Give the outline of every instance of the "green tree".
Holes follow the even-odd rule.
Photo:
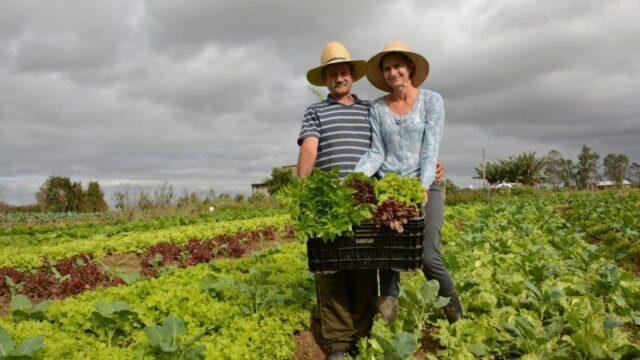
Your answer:
[[[270,195],[274,195],[278,193],[282,189],[293,182],[296,178],[292,171],[289,169],[278,167],[272,169],[271,177],[264,180],[264,183],[267,187],[268,191]]]
[[[551,150],[545,158],[544,165],[544,173],[545,181],[554,188],[562,186],[566,188],[572,188],[572,180],[574,177],[574,166],[571,159],[564,159],[558,150]]]
[[[587,146],[583,145],[581,152],[578,157],[578,162],[576,167],[575,178],[576,185],[580,189],[585,189],[593,187],[597,182],[599,178],[598,164],[599,154],[593,151]]]
[[[576,173],[576,165],[573,164],[573,160],[569,159],[565,159],[564,166],[564,173],[562,178],[564,182],[564,186],[567,188],[571,188],[573,187],[575,183]]]
[[[39,207],[43,212],[70,212],[79,211],[82,205],[83,192],[81,182],[76,182],[72,183],[69,177],[51,176],[44,183],[36,194],[36,200]]]
[[[633,162],[630,166],[628,172],[627,170],[627,174],[626,179],[630,181],[635,187],[639,187],[640,185],[640,164]]]
[[[494,163],[490,162],[487,162],[484,170],[484,177],[489,184],[493,185],[501,182],[506,181],[506,175],[503,168],[499,162]],[[483,179],[483,167],[481,163],[480,166],[474,168],[477,175],[473,178],[479,179]]]
[[[515,157],[512,156],[506,159],[498,161],[494,163],[488,162],[486,165],[485,177],[489,184],[496,184],[502,182],[520,182],[526,185],[533,185],[539,183],[543,177],[544,158],[536,158],[536,152],[528,152]],[[482,179],[483,171],[482,166],[473,168],[477,174],[476,178]]]
[[[544,158],[536,158],[536,152],[527,152],[529,153],[524,153],[515,158],[511,158],[509,159],[515,170],[516,178],[516,182],[521,182],[522,184],[531,186],[539,183],[543,178],[543,170],[545,161]]]
[[[557,150],[552,150],[545,156],[545,162],[544,171],[545,181],[554,188],[558,188],[564,183],[562,179],[562,175],[564,171],[564,160],[561,153]]]
[[[604,175],[610,180],[614,182],[617,186],[621,185],[626,176],[626,174],[629,168],[629,160],[627,156],[623,154],[608,154],[603,160],[604,171]]]
[[[108,210],[108,206],[104,198],[104,194],[101,189],[99,183],[96,181],[90,181],[86,192],[84,195],[83,211],[92,212],[102,212]]]
[[[70,195],[68,201],[68,211],[75,212],[80,212],[84,206],[84,195],[83,188],[81,182],[73,182],[72,185]]]

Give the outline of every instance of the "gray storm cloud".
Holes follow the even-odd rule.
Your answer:
[[[425,86],[443,93],[448,118],[440,157],[454,181],[463,185],[472,183],[473,167],[480,162],[483,147],[490,160],[533,150],[542,155],[554,148],[573,158],[582,144],[590,145],[603,156],[610,152],[625,153],[634,161],[640,161],[640,106],[635,92],[640,88],[640,4],[636,1],[484,1],[417,1],[353,2],[249,1],[169,1],[49,2],[3,1],[0,15],[0,198],[13,203],[30,203],[39,185],[51,174],[66,175],[78,180],[98,179],[110,193],[127,182],[149,187],[168,179],[178,189],[213,188],[218,191],[249,192],[249,184],[266,177],[274,166],[296,162],[296,138],[305,107],[315,100],[303,77],[307,69],[317,65],[324,41],[344,41],[356,58],[368,58],[391,40],[403,40],[430,60],[432,72]],[[354,86],[354,91],[366,99],[382,95],[363,79]]]

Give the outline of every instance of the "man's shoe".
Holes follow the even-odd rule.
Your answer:
[[[397,319],[398,315],[398,298],[389,296],[381,296],[376,298],[375,305],[384,320],[388,323],[393,323]]]
[[[451,304],[447,304],[442,308],[445,315],[449,323],[453,323],[459,320],[463,317],[461,313]]]
[[[328,360],[344,360],[345,358],[345,352],[337,350],[335,350],[329,355]]]

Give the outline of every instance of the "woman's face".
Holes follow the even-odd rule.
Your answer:
[[[392,53],[384,57],[381,64],[382,68],[382,72],[386,82],[390,86],[394,89],[400,89],[406,87],[407,85],[411,85],[411,76],[412,70],[409,64],[407,64],[406,60],[402,55]]]

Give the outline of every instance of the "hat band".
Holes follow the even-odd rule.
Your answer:
[[[338,60],[348,60],[344,57],[335,57],[333,58],[332,58],[326,61],[325,64],[326,64],[333,61]]]

